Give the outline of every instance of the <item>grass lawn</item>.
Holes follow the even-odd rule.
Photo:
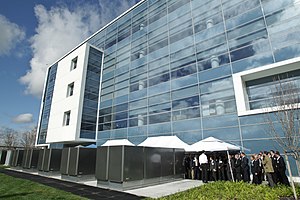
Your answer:
[[[274,188],[269,187],[264,185],[257,185],[249,184],[241,182],[234,183],[229,181],[225,182],[218,181],[218,182],[209,183],[196,188],[191,189],[183,192],[176,193],[176,194],[161,198],[160,200],[193,200],[199,199],[198,200],[229,200],[277,200],[283,197],[293,197],[292,188],[284,186],[278,186]],[[300,189],[298,186],[297,190],[298,198],[300,195]]]
[[[0,199],[17,199],[15,200],[24,199],[36,200],[47,199],[70,199],[74,200],[79,199],[86,199],[64,191],[59,190],[40,184],[28,180],[22,179],[20,179],[5,175],[1,173],[0,174]]]

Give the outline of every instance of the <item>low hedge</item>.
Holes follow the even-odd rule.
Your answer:
[[[203,185],[199,187],[195,188],[182,192],[177,193],[172,195],[161,198],[159,199],[162,200],[185,199],[189,200],[193,199],[204,200],[213,200],[217,199],[232,200],[277,200],[283,197],[293,197],[293,193],[291,187],[284,186],[282,185],[272,188],[268,186],[264,185],[255,185],[242,182],[230,182],[218,181]],[[300,188],[297,186],[297,192],[298,198],[300,195]]]

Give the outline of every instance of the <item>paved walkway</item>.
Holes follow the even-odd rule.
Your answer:
[[[187,190],[192,188],[197,187],[203,184],[203,182],[198,180],[194,180],[184,179],[185,180],[181,180],[163,184],[157,185],[141,188],[130,190],[124,191],[138,196],[144,196],[153,198],[157,198],[165,196],[179,192]]]
[[[101,199],[118,200],[136,200],[143,199],[144,197],[131,194],[123,192],[116,191],[85,185],[72,182],[60,180],[42,176],[21,172],[10,170],[0,169],[0,173],[2,173],[13,177],[25,179],[40,183],[51,187],[69,192],[74,194],[80,196],[90,199],[96,199],[103,200]]]

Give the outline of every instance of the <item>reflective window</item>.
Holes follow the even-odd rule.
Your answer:
[[[250,109],[257,109],[275,106],[298,103],[300,102],[300,90],[298,89],[300,86],[300,70],[297,70],[289,72],[280,74],[266,77],[249,81],[246,82],[247,94],[249,102]]]
[[[178,78],[192,74],[197,72],[196,67],[196,65],[195,64],[185,67],[179,69],[175,71],[172,71],[171,74],[172,79]]]
[[[69,126],[70,124],[70,119],[71,111],[68,111],[64,112],[63,122],[63,126]]]
[[[154,124],[158,123],[169,122],[171,119],[171,113],[169,112],[167,113],[162,113],[155,115],[149,115],[149,124]]]
[[[122,120],[124,121],[117,121],[113,123],[113,129],[115,129],[126,128],[127,126],[127,120]]]
[[[158,95],[150,97],[149,98],[149,105],[157,104],[160,103],[169,102],[170,100],[170,93],[166,93]]]
[[[178,99],[184,97],[193,96],[199,93],[198,86],[196,85],[189,87],[178,90],[172,91],[172,99]]]
[[[185,109],[174,111],[172,113],[172,120],[175,121],[188,119],[200,117],[200,111],[199,107],[195,107],[193,108]]]
[[[73,96],[74,88],[74,82],[70,84],[69,84],[67,88],[67,97],[72,96]]]
[[[77,63],[78,57],[76,57],[72,59],[71,64],[71,71],[77,68]]]
[[[171,110],[171,104],[169,103],[162,103],[164,104],[160,104],[153,106],[149,106],[149,114],[153,114],[157,113],[166,112]]]
[[[221,79],[203,84],[200,85],[200,89],[201,93],[200,96],[202,111],[202,116],[218,115],[222,115],[228,113],[236,112],[235,99],[232,80],[231,78],[223,78],[225,79]]]
[[[199,104],[199,97],[198,95],[196,96],[190,97],[182,99],[176,100],[175,99],[172,103],[172,109],[174,110],[184,108],[198,106]]]

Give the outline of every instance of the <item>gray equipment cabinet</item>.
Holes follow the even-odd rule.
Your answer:
[[[112,146],[110,147],[98,147],[97,151],[96,170],[96,176],[98,185],[104,185],[121,190],[142,187],[148,185],[152,185],[161,183],[171,181],[177,178],[183,178],[183,173],[182,162],[184,155],[184,149],[155,148],[130,146]]]
[[[13,167],[19,167],[23,164],[22,163],[24,152],[24,150],[22,149],[16,149],[12,151],[12,157],[10,166]]]
[[[62,151],[60,170],[61,174],[75,177],[79,177],[87,175],[95,175],[96,155],[96,148],[87,148],[76,147],[72,148],[64,148]]]
[[[62,149],[55,149],[49,148],[51,149],[41,149],[39,152],[38,165],[38,169],[39,171],[48,172],[55,172],[60,171],[61,160],[62,154]]]
[[[2,150],[0,162],[0,164],[3,164],[1,165],[5,164],[7,153],[7,151],[6,150]]]
[[[25,169],[36,169],[38,164],[39,153],[39,149],[35,149],[29,148],[31,149],[26,149],[25,148],[23,157],[22,162],[22,167]]]

